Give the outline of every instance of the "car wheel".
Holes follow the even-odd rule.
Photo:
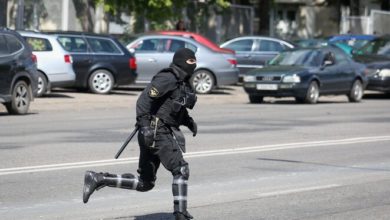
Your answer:
[[[316,81],[312,81],[309,85],[308,90],[307,88],[306,98],[305,96],[304,102],[309,104],[313,104],[317,103],[317,102],[319,98],[319,87],[317,82]]]
[[[29,86],[25,81],[17,81],[17,82],[13,88],[11,96],[11,101],[10,103],[6,103],[6,107],[9,114],[17,114],[19,115],[26,114],[28,111],[32,96],[30,87]]]
[[[193,75],[190,80],[190,83],[193,88],[196,92],[197,93],[202,94],[206,94],[211,92],[213,88],[215,81],[214,83],[214,78],[211,72],[210,72],[206,70],[197,70]]]
[[[44,94],[45,94],[47,90],[48,82],[44,74],[40,72],[38,72],[38,91],[36,96],[39,97],[40,97]]]
[[[263,96],[261,96],[249,95],[249,99],[250,103],[262,103],[263,101]]]
[[[93,93],[100,94],[105,94],[109,93],[112,89],[114,85],[114,79],[112,75],[109,71],[101,69],[100,69],[95,71],[90,75],[88,83],[89,87],[89,88]]]
[[[363,86],[360,80],[355,80],[352,86],[352,88],[348,96],[349,101],[352,102],[360,102],[363,96]]]

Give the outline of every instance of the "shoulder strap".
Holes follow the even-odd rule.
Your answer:
[[[180,74],[176,72],[173,68],[169,67],[170,68],[165,68],[159,71],[157,74],[164,72],[169,72],[173,74],[177,80],[179,84],[183,82],[184,81],[180,79],[179,75]]]

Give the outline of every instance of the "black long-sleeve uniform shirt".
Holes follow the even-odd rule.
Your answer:
[[[137,119],[137,123],[141,126],[149,126],[152,115],[155,116],[162,120],[163,123],[172,127],[179,127],[180,125],[184,125],[188,126],[188,124],[192,119],[189,115],[186,107],[177,105],[173,102],[180,100],[182,94],[180,90],[180,85],[184,83],[184,86],[189,87],[188,82],[186,82],[181,78],[180,69],[174,65],[171,65],[171,68],[163,70],[154,76],[150,84],[148,84],[139,97],[137,101],[136,111]]]

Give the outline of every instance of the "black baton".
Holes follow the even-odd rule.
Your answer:
[[[139,129],[140,128],[136,125],[134,130],[133,131],[128,137],[119,150],[115,156],[115,159],[118,159],[121,154],[131,140],[137,132]]]

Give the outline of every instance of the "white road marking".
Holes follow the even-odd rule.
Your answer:
[[[257,197],[261,198],[263,197],[267,197],[284,195],[296,193],[311,191],[334,188],[342,185],[333,184],[329,184],[331,185],[316,186],[310,187],[299,188],[284,190],[270,192],[262,193],[257,194]]]
[[[206,151],[190,152],[185,154],[185,158],[207,157],[210,156],[226,155],[246,153],[270,151],[303,148],[312,148],[324,146],[347,145],[363,143],[375,142],[390,141],[390,136],[374,136],[372,137],[363,137],[333,140],[303,142],[282,144],[278,144],[257,146],[237,148],[233,148],[214,150]],[[138,157],[128,157],[130,158],[114,159],[68,163],[54,164],[22,167],[8,168],[0,169],[0,176],[6,175],[26,173],[44,172],[49,171],[81,168],[113,165],[138,163]]]

